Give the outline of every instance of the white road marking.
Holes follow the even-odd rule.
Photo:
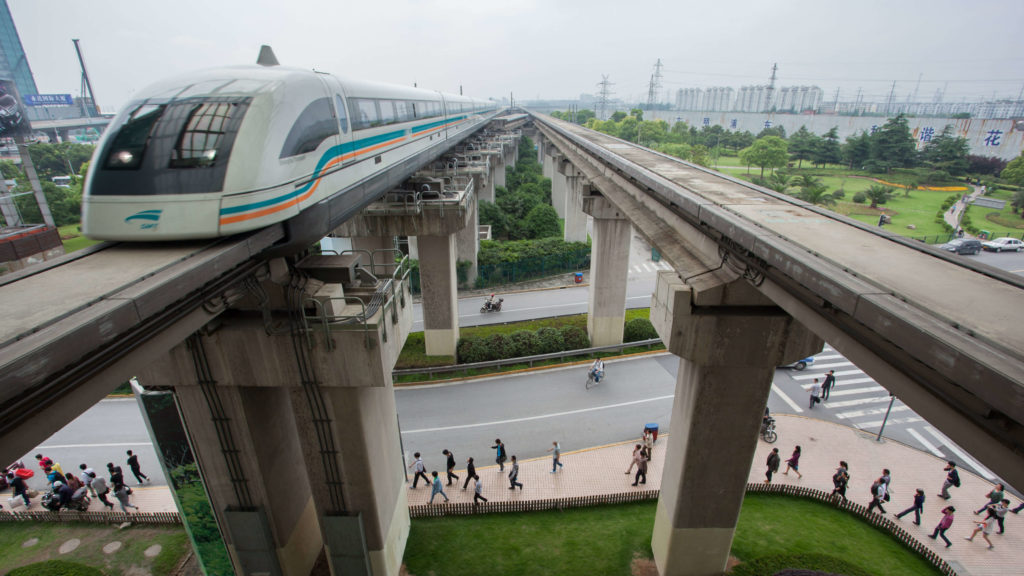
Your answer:
[[[832,409],[849,407],[867,404],[887,402],[890,400],[890,396],[878,396],[874,397],[834,402],[830,400],[824,403],[825,406]]]
[[[943,444],[960,459],[962,463],[966,463],[989,481],[995,480],[996,475],[973,459],[956,445],[953,441],[931,426],[926,426],[925,430]]]
[[[650,264],[644,262],[643,267],[647,272],[652,273],[657,271],[657,269]]]
[[[895,418],[890,418],[887,422],[887,426],[912,423],[923,422],[923,418],[917,417],[908,417],[903,419]],[[881,426],[883,420],[877,420],[874,421],[851,424],[856,428],[864,430],[867,429],[875,429]]]
[[[780,398],[796,412],[799,413],[803,412],[803,409],[787,395],[777,386],[772,383],[771,388],[772,392],[776,393]]]
[[[824,374],[810,374],[808,375],[794,376],[793,379],[798,380],[810,380],[814,378],[819,378],[823,379]],[[833,374],[837,377],[841,376],[857,374],[865,374],[860,370],[848,370],[846,371],[838,371]],[[814,367],[815,371],[818,367]]]
[[[831,403],[831,398],[835,396],[848,396],[857,394],[870,393],[885,391],[884,387],[878,386],[872,386],[868,387],[859,387],[843,389],[838,391],[834,389],[830,392],[830,400],[826,401],[826,404]]]
[[[862,378],[844,379],[834,386],[832,394],[837,394],[836,389],[842,383],[842,388],[846,388],[850,385],[854,384],[869,383],[874,383],[875,381],[871,378]],[[813,382],[808,384],[801,384],[801,387],[809,390],[813,386]]]
[[[47,445],[40,446],[37,448],[43,450],[56,449],[71,449],[84,448],[107,447],[120,447],[145,446],[152,445],[152,442],[146,441],[140,441],[142,442],[126,443],[110,443],[88,444]]]
[[[869,416],[885,414],[888,410],[888,406],[883,408],[859,410],[838,413],[835,416],[842,419],[851,419],[865,416]],[[910,411],[910,407],[904,405],[900,406],[892,406],[891,413]]]
[[[940,458],[946,458],[945,454],[925,438],[915,429],[911,428],[905,430],[927,449],[936,456]]]
[[[846,359],[842,355],[836,354],[831,355],[815,355],[814,357],[816,361],[823,360]]]
[[[823,374],[826,369],[828,369],[843,367],[852,367],[856,368],[853,363],[848,361],[832,363],[822,364],[817,363],[817,356],[815,363],[808,366],[808,368],[818,371],[822,371]],[[858,372],[863,372],[858,370]]]
[[[560,417],[564,416],[627,406],[670,399],[674,399],[674,394],[645,399],[589,408],[547,414],[520,418],[470,424],[429,428],[410,430],[403,430],[402,434],[408,434],[454,430],[506,424],[516,423],[535,420]]]

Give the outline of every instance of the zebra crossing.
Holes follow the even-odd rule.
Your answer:
[[[641,262],[634,265],[630,268],[630,275],[645,274],[649,274],[664,270],[670,270],[673,268],[664,260],[656,262],[652,261]]]
[[[811,412],[822,411],[821,416],[869,432],[877,432],[885,422],[886,437],[899,436],[902,431],[908,436],[907,443],[915,444],[940,458],[953,459],[969,467],[990,481],[995,481],[995,475],[898,399],[892,397],[886,389],[833,349],[826,346],[804,373],[790,376],[806,394],[808,399],[816,378],[820,384],[829,370],[833,370],[837,381],[829,395],[829,400],[818,404]],[[782,389],[773,384],[772,389],[798,413],[806,410],[786,396]]]

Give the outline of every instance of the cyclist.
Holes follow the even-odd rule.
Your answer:
[[[599,382],[604,373],[604,363],[601,358],[597,358],[592,365],[588,373],[596,381],[594,382]]]

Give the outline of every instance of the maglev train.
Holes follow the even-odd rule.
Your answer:
[[[489,120],[498,108],[494,102],[410,87],[353,80],[313,71],[278,66],[271,52],[265,47],[258,65],[226,67],[191,73],[147,87],[114,119],[96,148],[83,192],[83,233],[93,239],[127,241],[183,240],[227,236],[294,218],[313,206],[453,137]]]

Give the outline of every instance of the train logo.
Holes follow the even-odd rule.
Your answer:
[[[134,221],[141,221],[140,228],[142,230],[155,228],[158,225],[162,210],[145,210],[136,213],[124,219],[125,223],[130,223]]]

